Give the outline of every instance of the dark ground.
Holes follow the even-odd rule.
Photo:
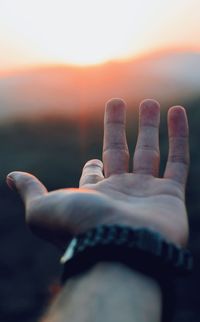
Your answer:
[[[0,322],[36,322],[43,311],[49,297],[49,286],[59,280],[61,269],[59,263],[60,252],[49,244],[33,236],[24,223],[24,208],[16,193],[10,191],[4,183],[5,175],[11,171],[16,170],[29,171],[38,176],[47,186],[51,190],[62,187],[68,187],[77,186],[81,167],[87,159],[100,157],[101,153],[102,130],[100,124],[93,121],[85,123],[81,122],[81,126],[76,122],[59,121],[55,123],[50,120],[48,122],[30,123],[21,122],[0,126],[0,148],[1,152],[0,165],[1,172],[0,199],[0,309]],[[191,230],[189,246],[194,255],[195,265],[194,271],[190,277],[177,280],[176,284],[177,302],[174,322],[198,322],[200,318],[200,298],[199,294],[200,284],[200,194],[199,186],[200,176],[200,151],[199,147],[200,135],[200,114],[198,101],[195,101],[188,110],[191,130],[191,166],[187,195],[187,201],[189,212],[189,219]],[[162,171],[167,153],[166,126],[165,115],[163,111],[161,133]],[[129,144],[134,146],[135,140],[131,132],[133,115],[128,122],[128,134]]]

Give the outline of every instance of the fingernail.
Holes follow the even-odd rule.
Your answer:
[[[9,188],[13,191],[17,192],[16,185],[14,179],[8,176],[7,175],[6,181]]]

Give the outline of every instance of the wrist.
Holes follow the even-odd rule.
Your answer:
[[[110,321],[121,322],[159,322],[161,318],[161,291],[157,282],[151,278],[133,270],[123,264],[115,262],[116,263],[99,262],[92,267],[87,271],[71,278],[64,284],[63,289],[57,300],[56,305],[63,305],[64,311],[61,309],[63,315],[58,322],[65,321],[69,318],[76,322],[97,321],[102,321],[106,322]],[[67,298],[64,303],[63,298]]]
[[[156,285],[161,289],[164,306],[163,307],[163,321],[169,321],[173,312],[173,283],[174,277],[178,274],[185,274],[189,272],[191,268],[192,260],[190,253],[186,250],[181,249],[163,239],[161,235],[151,230],[145,228],[141,229],[134,229],[124,226],[115,225],[111,226],[101,226],[86,233],[78,236],[72,240],[61,260],[64,265],[63,281],[72,281],[75,276],[88,276],[87,271],[93,276],[92,272],[95,272],[97,267],[101,263],[114,265],[113,267],[119,267],[120,263],[124,268],[125,264],[129,271],[132,270],[134,275],[137,274],[137,280],[141,280],[140,276],[144,282],[153,293],[159,293],[153,291]],[[147,297],[142,295],[142,299]],[[104,280],[101,284],[104,285]]]
[[[112,262],[113,263],[102,262],[98,263],[85,274],[78,277],[80,278],[73,280],[76,286],[78,282],[83,291],[87,285],[92,298],[96,297],[96,305],[100,305],[107,306],[109,310],[107,317],[104,318],[104,321],[141,321],[141,322],[160,321],[161,313],[161,291],[158,283],[153,279],[129,268],[124,264]],[[129,317],[134,317],[133,320]]]

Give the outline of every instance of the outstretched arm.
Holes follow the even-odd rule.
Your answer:
[[[43,238],[47,239],[63,248],[71,237],[102,224],[123,224],[133,227],[147,227],[156,230],[166,239],[178,245],[183,246],[188,242],[188,225],[185,204],[185,186],[189,164],[188,133],[187,117],[184,109],[178,106],[170,108],[168,115],[169,141],[169,155],[163,179],[158,177],[159,165],[159,129],[160,111],[159,104],[152,100],[146,100],[141,103],[139,111],[140,120],[138,138],[133,160],[133,166],[130,172],[128,166],[130,158],[125,136],[125,124],[126,104],[121,99],[114,99],[107,103],[105,115],[104,130],[103,163],[99,160],[91,160],[84,166],[80,182],[80,189],[63,189],[48,193],[43,185],[34,177],[29,174],[17,172],[11,173],[7,179],[9,186],[14,185],[17,189],[24,201],[26,209],[26,219],[32,230]],[[64,289],[54,307],[57,316],[55,321],[65,321],[62,313],[69,318],[73,317],[74,321],[78,321],[85,311],[86,317],[80,321],[99,321],[117,321],[158,322],[160,318],[161,304],[160,290],[156,282],[148,278],[130,270],[122,265],[100,263],[85,275],[73,279],[66,284]],[[132,287],[124,287],[123,280]],[[122,313],[128,320],[120,320]],[[64,304],[63,309],[59,311],[60,303]],[[111,269],[115,272],[111,280]],[[153,301],[149,300],[152,295]]]

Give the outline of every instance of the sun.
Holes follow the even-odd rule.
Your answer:
[[[140,13],[143,8],[139,1],[127,0],[122,1],[110,0],[36,0],[32,1],[20,0],[16,2],[8,0],[3,3],[4,12],[7,12],[7,19],[5,22],[7,28],[18,43],[27,53],[31,52],[32,56],[40,60],[47,62],[79,64],[81,65],[101,63],[113,59],[117,59],[129,56],[134,42],[134,47],[138,49],[142,46],[141,39],[141,35],[142,29],[140,21],[141,17]]]
[[[86,65],[97,64],[112,60],[124,59],[130,56],[137,55],[144,52],[158,47],[164,43],[166,45],[171,36],[177,34],[176,26],[177,22],[177,11],[181,9],[171,0],[165,1],[155,0],[46,0],[20,0],[16,1],[10,0],[6,0],[0,2],[0,44],[3,44],[1,51],[1,63],[9,66],[16,63],[21,64],[28,62],[31,64],[49,63]],[[170,26],[174,32],[170,33],[169,22],[170,20]],[[177,44],[177,38],[174,38],[173,42]],[[169,10],[173,5],[173,12]],[[182,39],[178,33],[178,39]]]

